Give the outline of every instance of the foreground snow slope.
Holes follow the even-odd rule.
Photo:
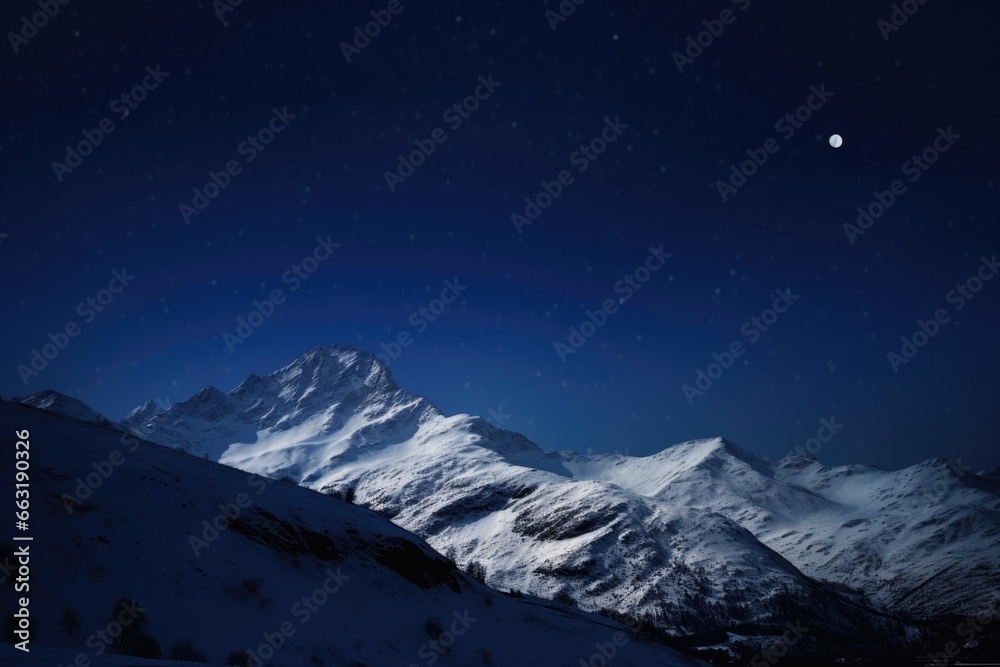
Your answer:
[[[512,599],[468,578],[419,538],[371,511],[286,482],[274,481],[139,440],[118,432],[21,405],[0,401],[0,430],[9,439],[20,429],[30,430],[31,556],[30,587],[33,639],[27,656],[6,645],[0,651],[0,660],[27,658],[26,664],[70,664],[81,654],[95,665],[181,664],[175,661],[147,662],[110,657],[97,632],[106,630],[117,601],[125,597],[146,610],[149,633],[165,652],[178,640],[189,639],[212,665],[220,665],[231,650],[251,648],[265,658],[267,635],[282,645],[266,663],[273,665],[474,665],[576,665],[591,658],[597,644],[615,647],[615,665],[692,665],[701,663],[641,637],[612,621],[537,598]],[[62,613],[72,606],[81,626],[71,636],[59,626]],[[0,562],[9,563],[16,545],[5,535],[0,542]],[[5,618],[13,612],[14,594],[4,594],[0,607]],[[454,644],[439,654],[429,642],[452,643],[442,632],[456,632]],[[13,455],[0,463],[3,478],[13,479]],[[623,632],[624,646],[614,646],[615,632]]]

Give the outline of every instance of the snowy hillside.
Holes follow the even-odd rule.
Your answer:
[[[231,653],[249,649],[267,665],[577,665],[600,651],[612,651],[615,665],[690,665],[701,664],[605,618],[533,597],[516,598],[493,591],[462,573],[420,539],[369,510],[285,482],[270,480],[132,438],[119,432],[22,405],[0,401],[0,426],[5,433],[30,429],[32,651],[25,655],[9,645],[0,646],[0,662],[43,665],[70,664],[82,657],[94,665],[159,665],[175,667],[200,654],[209,665],[221,665]],[[125,660],[110,654],[127,643],[129,650],[162,654],[163,661]],[[19,545],[3,539],[0,560],[6,567]],[[126,613],[128,632],[110,632],[111,622]],[[7,619],[12,613],[13,595],[3,595],[0,610]],[[4,474],[13,477],[10,463],[3,463]],[[112,647],[103,637],[119,636]]]
[[[94,410],[81,401],[52,390],[44,390],[25,397],[15,398],[13,401],[89,423],[103,425],[108,425],[110,420]]]
[[[978,613],[1000,602],[997,482],[970,473],[946,480],[940,463],[929,462],[894,474],[863,467],[827,468],[803,456],[769,464],[719,438],[687,442],[645,458],[546,452],[522,436],[468,415],[445,416],[425,399],[403,392],[374,356],[343,345],[316,348],[288,366],[265,377],[253,376],[227,394],[211,387],[149,418],[125,420],[125,424],[146,438],[261,475],[287,477],[316,490],[355,491],[359,502],[388,516],[464,566],[475,561],[485,568],[487,582],[499,588],[516,588],[547,597],[568,596],[590,611],[605,608],[651,618],[668,631],[719,644],[738,635],[780,634],[785,623],[796,618],[813,620],[830,635],[804,639],[799,649],[828,640],[838,644],[919,643],[919,634],[899,616],[927,617],[942,613]],[[920,490],[940,489],[934,498]]]

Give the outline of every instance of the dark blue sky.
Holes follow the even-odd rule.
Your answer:
[[[451,412],[493,415],[546,448],[649,453],[685,439],[722,435],[760,456],[776,458],[805,443],[830,417],[843,426],[816,454],[826,463],[872,463],[891,469],[941,455],[978,468],[996,466],[999,281],[986,282],[971,300],[948,295],[998,252],[997,7],[925,3],[885,40],[877,22],[892,15],[892,3],[810,6],[792,2],[651,3],[630,9],[590,0],[551,30],[547,3],[409,3],[347,63],[341,45],[388,3],[271,5],[245,1],[219,20],[211,3],[68,3],[25,43],[8,35],[2,56],[6,122],[0,150],[4,200],[2,234],[4,338],[0,394],[21,395],[49,387],[71,394],[116,419],[146,398],[178,401],[209,384],[228,391],[250,373],[269,373],[319,344],[343,341],[376,353],[401,336],[411,342],[390,365],[400,385]],[[660,245],[670,257],[564,362],[555,348],[606,301],[625,298],[624,284]],[[682,388],[737,341],[744,353],[703,394],[687,399]],[[25,385],[17,368],[72,322],[79,333]],[[944,324],[897,373],[887,357],[941,308]],[[899,196],[852,245],[844,228],[898,179]],[[225,335],[277,288],[283,299],[243,343],[227,345]],[[511,218],[563,173],[562,193],[519,233]],[[228,184],[196,216],[179,209],[229,164]],[[718,186],[751,151],[764,164],[724,201]],[[19,32],[37,4],[17,1],[0,10],[4,32]],[[435,149],[402,183],[384,176],[419,145]],[[432,308],[449,280],[465,286],[444,313],[423,325],[419,308]],[[763,332],[754,323],[785,288],[799,298]],[[102,140],[70,173],[59,167],[86,130]],[[340,245],[313,265],[306,281],[287,273],[315,252],[318,237]],[[723,30],[678,72],[678,57],[706,26]],[[578,152],[603,133],[610,141],[600,155]],[[934,164],[903,165],[930,147]],[[101,293],[124,266],[128,284]],[[781,120],[809,103],[798,128]],[[837,151],[826,142],[832,132],[845,138]],[[112,299],[97,313],[86,299]],[[479,91],[466,113],[452,109]]]

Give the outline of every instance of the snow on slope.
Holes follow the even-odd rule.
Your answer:
[[[35,637],[30,655],[15,653],[11,646],[0,647],[0,662],[14,656],[32,659],[22,664],[71,664],[81,653],[95,665],[180,665],[176,661],[150,662],[109,656],[96,632],[107,628],[110,612],[119,598],[133,598],[148,613],[148,632],[165,651],[178,639],[190,639],[212,665],[220,665],[231,650],[249,648],[260,654],[266,637],[286,627],[283,644],[266,665],[474,665],[576,665],[591,658],[599,644],[615,648],[614,665],[689,665],[704,664],[633,634],[620,624],[545,600],[504,596],[465,576],[419,538],[370,511],[288,483],[270,480],[145,442],[129,443],[121,433],[8,402],[0,402],[0,429],[7,433],[29,428],[31,475],[31,607]],[[58,618],[68,606],[77,609],[81,625],[71,638],[60,628]],[[448,650],[438,654],[429,642],[449,630],[462,631]],[[97,472],[116,450],[125,458],[107,476]],[[0,612],[9,618],[13,595],[0,597]],[[11,558],[15,545],[4,541],[0,558]],[[5,478],[13,475],[10,457],[0,465]],[[615,632],[627,632],[625,645],[614,647]],[[81,496],[82,502],[66,502],[67,494]],[[233,516],[227,524],[220,512],[225,508]],[[218,533],[210,534],[208,524],[217,524]]]
[[[718,511],[735,521],[810,577],[863,590],[868,603],[883,609],[902,610],[914,617],[927,618],[948,613],[984,613],[1000,607],[1000,483],[961,469],[939,458],[892,473],[869,466],[826,467],[811,457],[793,457],[769,464],[720,439],[687,442],[649,457],[593,461],[568,455],[567,464],[577,478],[610,481],[666,504]]]
[[[785,623],[796,618],[828,628],[836,642],[915,642],[916,633],[891,615],[863,608],[861,595],[817,583],[755,535],[753,498],[767,499],[788,514],[807,504],[819,510],[824,500],[803,489],[776,485],[771,467],[720,438],[686,443],[644,459],[546,452],[522,436],[467,415],[445,416],[426,400],[403,392],[373,355],[338,345],[317,348],[267,377],[253,376],[228,394],[211,387],[132,428],[143,437],[258,474],[289,478],[318,491],[356,489],[358,501],[387,515],[463,565],[481,562],[492,586],[525,590],[544,596],[569,595],[590,611],[605,608],[655,619],[659,626],[677,634],[726,639],[720,628],[755,634],[781,633]]]
[[[110,424],[110,420],[103,415],[95,411],[80,400],[65,395],[51,389],[47,389],[22,398],[15,398],[14,401],[22,404],[27,405],[68,417],[93,424],[106,425]]]
[[[770,525],[757,531],[763,542],[784,554],[804,571],[817,578],[845,583],[864,590],[873,604],[903,610],[915,617],[926,618],[956,611],[967,614],[991,613],[1000,606],[1000,482],[968,472],[957,471],[945,460],[936,458],[894,473],[856,466],[825,467],[817,462],[798,468],[786,478],[787,483],[805,488],[827,501],[827,511],[786,515],[771,514]],[[769,516],[769,508],[762,508],[761,517]]]
[[[118,423],[129,428],[140,425],[151,419],[163,411],[153,400],[148,400],[130,412],[123,418]]]

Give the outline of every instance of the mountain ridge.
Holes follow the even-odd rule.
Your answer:
[[[791,613],[812,619],[822,609],[840,644],[874,642],[887,632],[906,645],[920,635],[912,623],[946,614],[981,612],[1000,602],[996,576],[1000,551],[1000,494],[994,481],[934,459],[890,473],[871,466],[824,466],[812,455],[765,461],[721,437],[685,441],[644,457],[546,451],[525,437],[466,414],[446,416],[425,398],[402,391],[375,356],[344,345],[319,346],[267,376],[250,376],[230,392],[204,391],[128,428],[141,437],[268,477],[287,477],[304,486],[326,492],[356,491],[358,501],[392,518],[462,564],[481,563],[490,585],[531,591],[545,597],[569,596],[591,611],[603,607],[656,619],[662,629],[680,635],[704,634],[726,626],[731,636],[776,633]],[[954,558],[965,562],[926,583]]]
[[[30,406],[0,400],[0,423],[6,431],[27,430],[31,446],[31,653],[0,644],[0,661],[39,665],[88,664],[94,667],[136,665],[179,667],[197,662],[228,665],[230,652],[250,650],[261,665],[307,665],[518,664],[575,664],[600,650],[596,646],[622,633],[622,642],[613,646],[616,664],[704,667],[703,663],[618,622],[546,600],[504,595],[469,577],[420,538],[365,508],[294,485],[261,477],[137,439],[123,455],[119,431]],[[114,640],[125,633],[108,629],[121,600],[131,600],[144,614],[141,658],[126,658],[137,653]],[[9,567],[19,562],[14,550],[25,543],[0,539],[0,559],[6,584],[14,586]],[[183,641],[204,655],[199,661],[189,650],[183,660],[158,658]],[[11,618],[15,596],[2,596],[0,612]],[[95,470],[107,461],[110,471],[95,484]],[[67,631],[63,619],[70,613],[79,632]],[[509,632],[522,641],[506,641]]]

